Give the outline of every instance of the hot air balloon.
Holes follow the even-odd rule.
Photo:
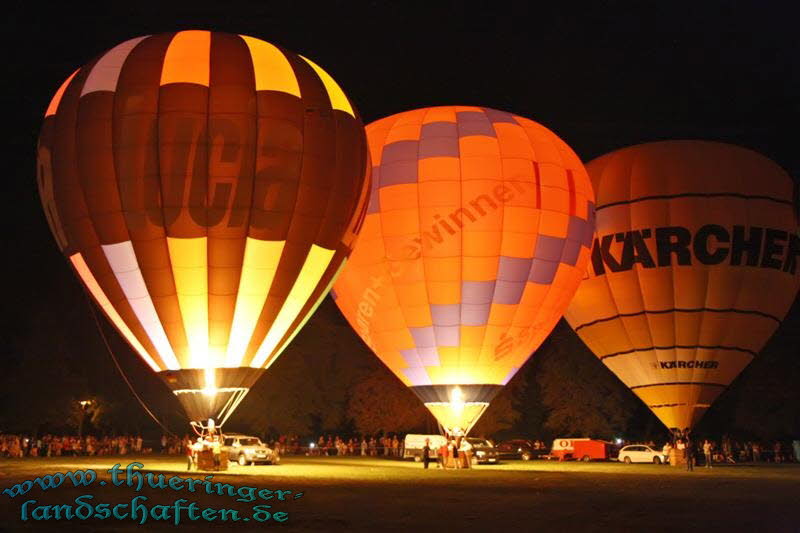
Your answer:
[[[776,163],[748,149],[720,143],[700,141],[669,141],[644,144],[619,150],[591,161],[587,166],[597,197],[597,234],[588,271],[564,317],[592,351],[651,408],[666,427],[681,431],[692,428],[719,394],[757,354],[784,318],[798,291],[797,257],[800,250],[792,180]]]
[[[373,178],[367,212],[357,246],[332,291],[338,307],[363,340],[401,381],[417,394],[448,434],[466,434],[501,388],[506,384],[545,338],[562,315],[585,271],[593,233],[593,194],[585,169],[573,151],[551,131],[528,119],[506,112],[480,107],[450,106],[420,109],[396,114],[366,126],[373,167]]]
[[[92,297],[128,343],[177,395],[191,420],[215,419],[219,428],[263,371],[284,349],[327,292],[350,251],[367,199],[368,154],[363,126],[352,104],[331,76],[310,60],[253,37],[205,31],[185,31],[128,39],[73,73],[60,87],[47,108],[38,146],[38,181],[44,210],[57,243]]]

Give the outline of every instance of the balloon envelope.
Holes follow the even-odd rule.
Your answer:
[[[597,198],[597,231],[589,271],[564,316],[592,351],[647,404],[668,428],[691,428],[720,393],[758,353],[788,311],[798,290],[797,256],[800,251],[791,178],[775,163],[755,152],[732,145],[700,141],[670,141],[645,144],[622,149],[593,160],[587,166]]]
[[[58,244],[97,303],[131,346],[173,389],[194,421],[229,414],[259,375],[276,358],[324,295],[349,253],[356,226],[365,209],[368,154],[361,121],[344,93],[332,78],[312,61],[252,37],[204,31],[184,31],[132,39],[120,44],[72,74],[55,95],[46,113],[38,145],[38,179],[43,207]]]
[[[373,177],[369,205],[357,246],[333,289],[335,301],[353,328],[387,366],[418,395],[448,432],[468,431],[501,387],[506,384],[554,327],[583,276],[593,232],[593,194],[584,167],[572,150],[551,131],[532,121],[512,114],[481,107],[452,106],[421,109],[400,113],[366,126],[373,167]]]

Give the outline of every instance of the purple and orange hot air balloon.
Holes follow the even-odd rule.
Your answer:
[[[333,289],[335,301],[353,328],[387,366],[420,397],[446,431],[455,434],[468,432],[500,389],[506,384],[551,331],[569,302],[586,270],[594,228],[592,187],[581,161],[563,141],[543,126],[514,114],[481,107],[449,106],[412,110],[379,120],[366,127],[373,168],[373,179],[366,218],[355,250]]]

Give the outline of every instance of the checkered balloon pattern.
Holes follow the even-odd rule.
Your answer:
[[[585,273],[594,231],[594,197],[588,176],[579,158],[559,137],[538,123],[510,113],[481,107],[447,106],[408,111],[379,120],[366,127],[372,162],[372,181],[367,213],[352,255],[335,284],[333,294],[339,308],[364,341],[403,382],[417,392],[455,385],[464,386],[467,402],[492,395],[511,378],[547,336],[561,316]]]

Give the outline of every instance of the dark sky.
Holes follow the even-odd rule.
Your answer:
[[[77,284],[57,250],[42,214],[35,185],[35,144],[43,114],[53,92],[74,69],[123,40],[144,34],[185,29],[209,29],[247,34],[270,41],[307,56],[328,70],[356,103],[366,123],[411,108],[443,104],[481,105],[506,110],[536,120],[558,133],[585,161],[622,146],[659,139],[700,138],[732,142],[761,151],[797,177],[800,161],[797,139],[799,80],[797,17],[786,2],[591,2],[565,7],[554,1],[548,7],[519,2],[519,9],[496,2],[468,8],[465,2],[256,2],[248,3],[210,2],[146,4],[121,0],[102,7],[80,7],[80,2],[60,2],[57,8],[38,2],[6,3],[1,28],[6,41],[3,68],[3,151],[6,167],[2,233],[6,269],[0,341],[19,350],[44,317],[62,317],[79,330],[92,324]]]

